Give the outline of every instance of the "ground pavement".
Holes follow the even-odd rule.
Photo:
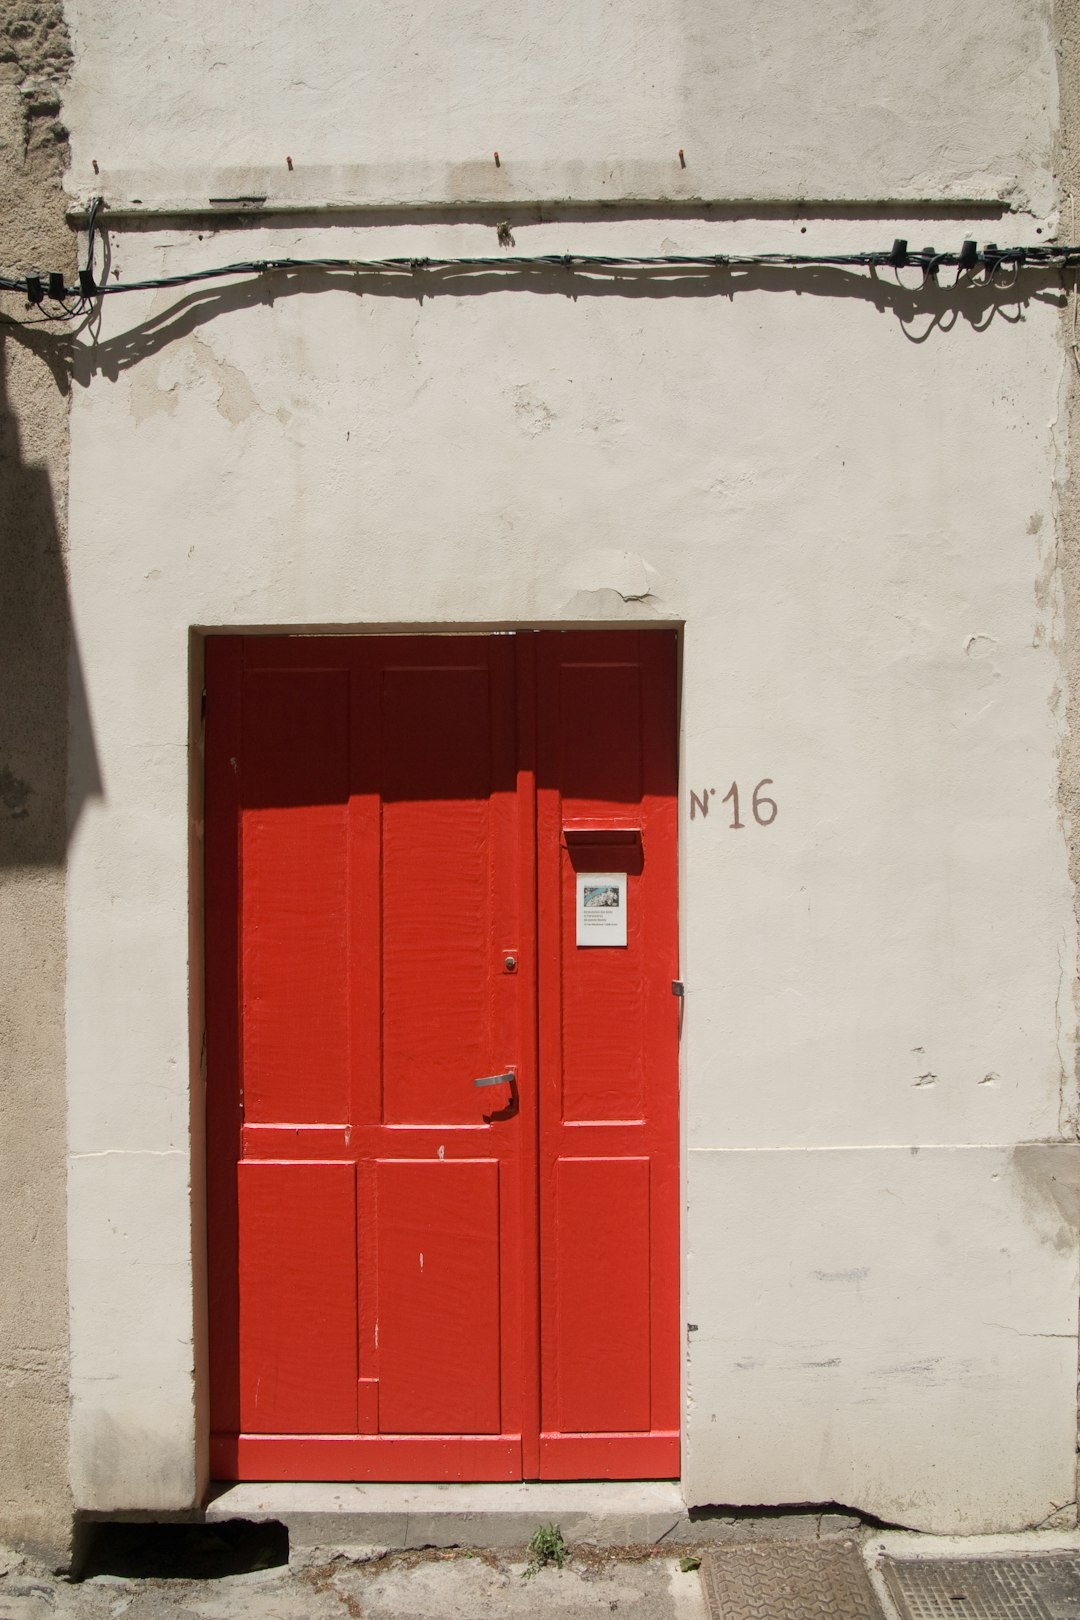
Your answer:
[[[861,1529],[853,1533],[717,1541],[679,1547],[566,1545],[556,1526],[541,1527],[530,1548],[483,1551],[460,1547],[390,1550],[361,1545],[305,1546],[290,1551],[281,1525],[248,1526],[238,1539],[220,1525],[107,1527],[92,1545],[80,1580],[58,1575],[16,1552],[0,1550],[0,1620],[300,1620],[541,1620],[859,1620],[1080,1620],[1080,1536],[1074,1531],[961,1541]]]

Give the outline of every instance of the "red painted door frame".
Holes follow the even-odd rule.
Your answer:
[[[207,645],[206,793],[208,1130],[212,1471],[217,1478],[480,1479],[672,1476],[678,1472],[678,1168],[676,1034],[675,634],[619,630],[457,637],[211,637]],[[573,941],[578,873],[627,872],[630,926],[624,950],[579,950]],[[514,1069],[514,1081],[473,1092],[471,1080]]]

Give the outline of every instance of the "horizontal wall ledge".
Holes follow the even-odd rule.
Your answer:
[[[581,162],[556,163],[515,161],[510,153],[454,164],[389,164],[289,167],[286,154],[273,166],[171,171],[110,170],[106,159],[78,163],[67,182],[77,197],[68,213],[75,222],[84,217],[92,196],[100,195],[112,217],[198,217],[261,214],[406,212],[431,207],[451,210],[573,207],[731,211],[740,215],[781,210],[839,214],[926,215],[945,212],[996,218],[1016,208],[1004,199],[1012,189],[1008,176],[997,187],[975,184],[944,188],[931,196],[900,188],[895,194],[810,196],[783,191],[744,194],[732,189],[724,176],[695,169],[690,153],[681,160],[677,147],[666,162]]]

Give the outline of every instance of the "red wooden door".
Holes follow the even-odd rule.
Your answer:
[[[675,636],[658,632],[566,633],[539,636],[537,814],[539,953],[541,1411],[540,1478],[654,1478],[679,1473],[679,1283],[677,1009],[671,982],[677,975],[676,851]],[[626,874],[626,946],[584,948],[576,943],[578,875]]]
[[[678,1251],[675,954],[674,637],[663,631],[463,637],[213,637],[207,644],[206,768],[208,1175],[213,1472],[217,1478],[492,1479],[668,1475],[678,1472]],[[627,944],[586,950],[575,944],[578,873],[623,874]]]

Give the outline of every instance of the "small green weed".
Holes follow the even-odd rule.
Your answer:
[[[561,1571],[568,1556],[568,1549],[564,1540],[560,1526],[555,1523],[537,1527],[529,1541],[527,1549],[529,1560],[523,1573],[523,1579],[533,1578],[542,1567],[553,1566]]]
[[[693,1554],[688,1554],[681,1557],[679,1561],[679,1568],[681,1572],[686,1573],[692,1572],[698,1570],[701,1565],[701,1558]]]

